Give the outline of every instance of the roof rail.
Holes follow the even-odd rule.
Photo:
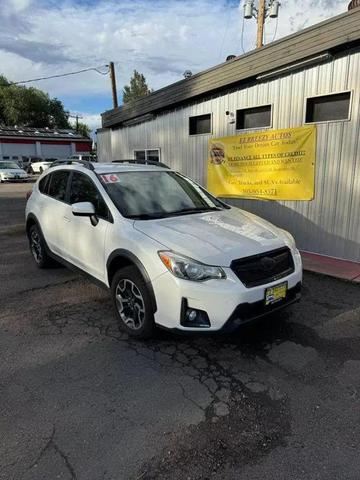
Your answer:
[[[123,163],[134,164],[147,165],[151,165],[169,169],[170,167],[163,163],[155,160],[144,160],[128,159],[124,159],[122,160],[113,160],[112,163]]]
[[[51,165],[51,167],[63,165],[65,165],[80,164],[92,171],[94,171],[94,167],[92,163],[90,161],[77,159],[68,159],[64,160],[60,160],[54,161]]]

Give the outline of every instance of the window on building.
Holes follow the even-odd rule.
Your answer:
[[[105,219],[109,219],[109,212],[107,207],[100,193],[95,185],[92,181],[87,175],[75,172],[74,172],[72,177],[70,191],[70,204],[81,202],[91,202],[94,206],[96,214],[100,217]]]
[[[211,133],[211,114],[207,114],[203,115],[195,116],[189,118],[189,135],[194,135],[207,134]]]
[[[134,153],[134,159],[140,161],[146,161],[144,160],[151,161],[160,161],[160,150],[158,149],[145,149],[143,150],[135,150]]]
[[[308,123],[343,120],[348,120],[350,115],[350,92],[339,93],[308,98],[306,102],[306,117],[305,122]]]
[[[67,185],[68,180],[69,176],[69,171],[58,171],[52,173],[50,183],[48,190],[48,194],[52,197],[58,200],[65,201]]]
[[[236,115],[236,130],[251,129],[262,128],[271,126],[271,104],[263,106],[248,108],[237,110]]]

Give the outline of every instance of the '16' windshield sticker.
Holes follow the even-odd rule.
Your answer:
[[[101,174],[101,178],[104,183],[116,183],[120,182],[119,176],[115,174],[106,174],[108,175],[103,174],[102,176]]]

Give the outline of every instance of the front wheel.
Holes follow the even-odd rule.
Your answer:
[[[119,270],[114,276],[111,287],[111,294],[119,326],[123,331],[134,337],[141,338],[148,338],[152,336],[155,328],[153,311],[150,296],[146,285],[142,276],[136,267],[130,266]]]
[[[47,254],[44,241],[42,235],[38,226],[35,224],[30,227],[29,234],[29,240],[30,250],[36,263],[39,268],[45,268],[50,267],[54,263],[51,258]]]

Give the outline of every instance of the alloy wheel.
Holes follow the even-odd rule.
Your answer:
[[[39,233],[34,229],[31,232],[30,240],[31,250],[35,260],[38,264],[42,262],[43,256],[41,241]]]
[[[145,305],[143,297],[139,289],[134,282],[128,279],[121,279],[117,285],[115,294],[117,309],[122,320],[127,327],[133,330],[139,330],[144,325],[145,317]]]

